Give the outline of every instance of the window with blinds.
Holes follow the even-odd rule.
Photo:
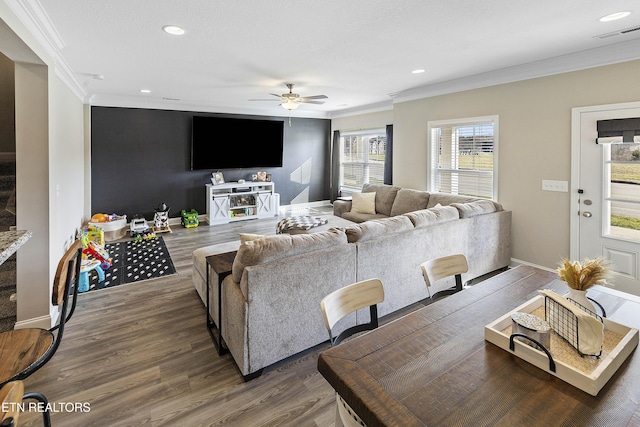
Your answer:
[[[386,131],[382,129],[357,132],[349,132],[341,134],[340,181],[340,185],[341,189],[350,190],[360,190],[365,183],[380,184],[384,183],[384,169],[386,142]]]
[[[430,163],[430,188],[432,192],[438,192],[486,198],[495,200],[497,196],[496,180],[497,160],[498,120],[497,116],[479,118],[447,121],[429,122],[429,141],[431,158]]]

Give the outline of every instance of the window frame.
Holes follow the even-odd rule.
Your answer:
[[[377,135],[386,137],[386,130],[383,126],[382,128],[375,128],[341,132],[340,133],[339,156],[339,179],[338,188],[341,193],[350,193],[362,191],[362,186],[356,187],[349,186],[344,184],[344,165],[345,161],[344,156],[344,147],[345,137],[362,136],[370,136]],[[383,161],[382,178],[384,182],[384,169],[385,165]],[[368,163],[369,158],[367,155],[367,161],[363,163]],[[386,158],[386,151],[385,156]]]
[[[499,115],[491,115],[489,116],[480,116],[476,117],[452,119],[429,121],[427,123],[427,187],[430,192],[437,192],[435,175],[436,173],[433,156],[434,150],[434,143],[438,142],[432,140],[432,129],[437,128],[467,125],[472,126],[482,124],[492,123],[494,135],[493,148],[492,192],[491,200],[498,202],[498,182],[499,148]]]

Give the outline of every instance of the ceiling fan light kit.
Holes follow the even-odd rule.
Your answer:
[[[295,100],[290,99],[280,104],[283,108],[290,111],[298,108],[299,106],[299,104],[295,102]]]
[[[280,105],[285,109],[289,111],[293,110],[298,108],[301,103],[320,104],[324,104],[324,101],[318,101],[321,99],[327,99],[327,96],[323,95],[317,95],[306,97],[301,97],[298,93],[293,93],[294,83],[286,83],[287,88],[289,89],[289,93],[279,94],[271,93],[269,94],[279,99],[253,99],[250,101],[281,101]]]

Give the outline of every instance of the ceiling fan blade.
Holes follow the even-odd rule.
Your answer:
[[[249,99],[249,101],[265,101],[274,102],[274,101],[278,102],[281,100],[277,99]]]
[[[269,93],[270,95],[275,96],[279,98],[283,97],[282,96],[282,95],[271,93]]]
[[[323,104],[326,102],[322,101],[318,101],[308,100],[301,99],[297,101],[301,103],[318,104]]]
[[[299,98],[303,100],[316,99],[325,99],[329,98],[325,95],[316,95],[314,96],[310,96]]]

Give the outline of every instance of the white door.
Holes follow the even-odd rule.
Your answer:
[[[574,109],[573,121],[574,147],[580,151],[573,154],[574,168],[577,161],[577,185],[572,185],[572,190],[577,192],[578,196],[571,204],[578,208],[571,211],[579,214],[572,219],[572,226],[577,232],[577,244],[572,246],[572,258],[581,260],[601,256],[611,260],[614,265],[614,277],[609,280],[609,286],[624,292],[640,295],[640,144],[627,143],[621,144],[596,144],[598,120],[603,120],[640,117],[640,103],[632,103],[608,106]]]

